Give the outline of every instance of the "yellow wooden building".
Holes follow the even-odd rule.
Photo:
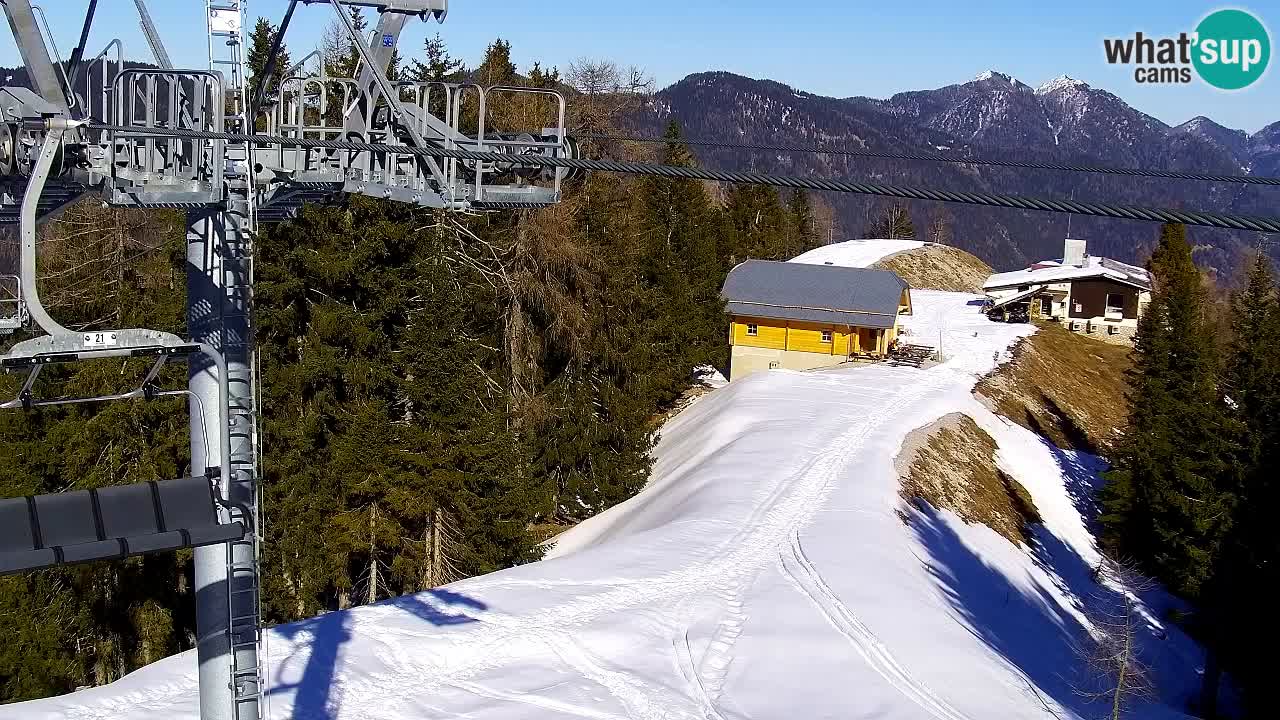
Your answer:
[[[803,370],[840,364],[856,357],[885,356],[899,334],[901,317],[912,313],[910,287],[895,273],[879,270],[754,260],[749,260],[732,269],[722,292],[730,319],[731,381],[761,370],[779,368]]]

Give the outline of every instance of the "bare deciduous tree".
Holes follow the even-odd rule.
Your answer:
[[[949,212],[943,209],[933,216],[928,227],[925,239],[929,242],[940,244],[949,244],[952,237],[952,218]]]
[[[866,237],[880,239],[915,239],[916,231],[907,208],[899,204],[894,204],[881,214],[866,232]]]
[[[1152,588],[1152,582],[1140,574],[1132,564],[1107,560],[1097,569],[1098,580],[1102,586],[1094,597],[1087,614],[1093,629],[1091,641],[1081,648],[1088,676],[1076,692],[1090,700],[1107,703],[1109,708],[1107,717],[1111,720],[1119,720],[1134,704],[1155,698],[1155,689],[1150,669],[1144,661],[1139,643],[1148,621],[1141,609],[1138,596]]]
[[[574,128],[579,131],[602,132],[612,128],[615,120],[622,114],[636,107],[653,92],[654,79],[637,66],[622,68],[612,61],[582,57],[571,62],[565,76],[565,81],[581,95],[575,106]]]

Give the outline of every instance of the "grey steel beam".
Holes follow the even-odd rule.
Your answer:
[[[232,471],[223,496],[230,502],[256,509],[256,464],[254,458],[252,417],[243,411],[254,406],[247,266],[251,239],[242,224],[243,202],[234,200],[231,212],[212,207],[188,212],[188,328],[193,340],[214,345],[224,356],[224,368],[191,366],[189,380],[193,467],[203,467],[208,458],[226,452]],[[232,677],[232,664],[239,670],[257,669],[256,650],[233,648],[228,619],[256,613],[257,597],[250,589],[258,584],[257,574],[233,573],[230,566],[250,567],[256,562],[250,543],[236,543],[230,552],[222,544],[195,550],[196,618],[201,720],[255,720],[260,716],[257,705],[237,707],[230,689],[238,679]],[[206,437],[219,443],[202,454],[199,441]],[[205,428],[220,426],[224,432],[205,434]],[[218,397],[220,380],[225,382],[227,395]],[[228,417],[221,417],[220,407],[228,407]]]
[[[35,18],[31,3],[27,0],[6,0],[1,3],[9,23],[24,66],[27,71],[33,89],[47,101],[65,114],[69,111],[63,87]]]
[[[146,40],[156,60],[158,66],[164,69],[173,69],[173,65],[165,47],[153,22],[144,0],[135,0],[141,26]]]
[[[21,252],[20,265],[22,293],[32,319],[50,335],[71,334],[71,331],[61,325],[50,316],[40,300],[37,284],[36,262],[37,258],[37,235],[36,230],[39,201],[54,162],[62,151],[62,140],[65,132],[64,123],[54,122],[46,133],[39,155],[34,165],[21,205],[20,236]]]
[[[369,54],[375,68],[384,75],[389,72],[390,63],[397,48],[400,36],[408,21],[410,16],[402,13],[383,13],[380,17],[374,36],[371,41],[369,49]],[[370,87],[375,81],[369,67],[363,65],[358,79],[362,88]]]

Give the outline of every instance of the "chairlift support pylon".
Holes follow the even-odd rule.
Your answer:
[[[0,335],[32,325],[47,334],[17,342],[0,359],[4,371],[28,373],[17,396],[0,400],[4,409],[184,396],[190,407],[192,468],[207,468],[216,507],[187,508],[207,526],[214,511],[223,541],[196,546],[197,641],[202,720],[259,720],[265,696],[258,569],[262,524],[257,503],[260,456],[257,365],[252,332],[253,252],[259,222],[291,218],[303,204],[355,193],[450,210],[544,206],[560,201],[560,185],[570,171],[523,165],[518,161],[484,164],[394,152],[302,152],[221,139],[158,137],[147,130],[168,129],[244,136],[265,116],[269,131],[301,138],[361,139],[409,149],[428,147],[576,158],[578,149],[565,132],[565,100],[556,90],[483,87],[466,83],[392,83],[386,67],[409,19],[444,21],[448,0],[327,0],[361,57],[352,78],[321,76],[290,75],[276,100],[261,109],[262,91],[250,94],[244,33],[247,19],[244,0],[205,0],[209,55],[207,69],[174,68],[143,0],[134,1],[158,68],[126,68],[123,46],[117,39],[83,62],[97,1],[91,1],[67,72],[53,58],[29,0],[5,0],[3,7],[34,88],[0,87],[0,224],[19,224],[23,250],[20,276],[0,280]],[[188,214],[188,339],[144,328],[77,333],[58,324],[41,303],[36,282],[36,223],[89,191],[113,207],[186,209]],[[37,384],[44,366],[110,358],[148,358],[152,363],[140,386],[87,398],[37,397]],[[46,548],[36,535],[3,538],[0,551],[24,552],[22,561],[113,558],[143,546],[163,551],[164,542],[104,536],[104,511],[91,510],[97,535],[81,529],[60,538],[76,549]],[[523,95],[526,101],[547,103],[546,127],[529,130],[491,127],[490,110],[504,99]],[[186,390],[158,388],[162,367],[178,359],[191,365]],[[371,40],[358,36],[350,7],[373,8],[380,16]],[[330,125],[308,107],[342,102],[342,124]],[[162,528],[167,518],[133,517],[135,528]],[[298,5],[326,0],[290,0],[277,44]],[[36,498],[26,503],[86,507],[79,496],[50,504]]]

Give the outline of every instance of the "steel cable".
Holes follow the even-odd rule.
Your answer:
[[[1141,177],[1161,178],[1269,186],[1280,186],[1280,178],[1272,177],[1205,173],[1188,171],[1144,169],[1045,162],[1010,161],[984,158],[969,158],[918,152],[893,152],[862,149],[826,149],[819,147],[746,143],[736,143],[702,140],[675,140],[637,136],[597,134],[575,135],[579,139],[587,139],[656,144],[672,143],[710,148],[760,150],[888,159],[979,165],[1024,169],[1037,169]]]
[[[343,140],[320,140],[260,135],[245,135],[176,129],[97,125],[99,129],[126,135],[196,138],[313,149],[325,149],[459,159],[491,163],[512,163],[530,167],[545,167],[746,184],[756,184],[780,187],[965,204],[1015,209],[1067,213],[1089,216],[1157,222],[1169,222],[1197,226],[1280,234],[1280,218],[1123,205],[1075,200],[1058,200],[1002,194],[937,190],[884,184],[742,172],[719,171],[702,168],[607,160],[564,158],[377,144]]]

